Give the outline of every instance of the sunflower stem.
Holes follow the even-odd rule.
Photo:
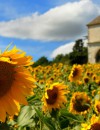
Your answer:
[[[40,119],[40,130],[42,130],[42,123]]]

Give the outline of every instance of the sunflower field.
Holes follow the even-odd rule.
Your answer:
[[[5,51],[0,53],[0,130],[100,130],[100,64],[82,64],[84,65],[75,64],[71,66],[67,64],[59,63],[46,66],[42,66],[32,67],[33,63],[31,56],[26,56],[25,52],[15,47],[10,50],[6,49]]]

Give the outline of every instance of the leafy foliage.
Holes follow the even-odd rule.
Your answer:
[[[38,65],[43,65],[44,66],[49,64],[49,63],[48,59],[44,56],[43,56],[37,60],[33,65],[33,67],[40,66]]]
[[[82,76],[76,81],[78,82],[70,82],[68,79],[68,77],[73,67],[66,64],[58,63],[55,64],[47,66],[40,66],[33,68],[32,75],[36,74],[35,75],[37,79],[36,83],[35,83],[37,87],[35,88],[34,89],[34,95],[27,97],[28,105],[26,106],[21,106],[21,110],[18,116],[14,116],[13,119],[9,119],[9,117],[7,117],[7,119],[5,123],[0,123],[0,130],[81,130],[81,124],[84,123],[88,123],[92,116],[92,115],[97,114],[95,110],[94,104],[95,100],[99,99],[100,101],[100,88],[97,86],[100,85],[100,78],[99,80],[100,74],[100,65],[98,64],[88,64],[82,65],[83,71]],[[58,82],[63,83],[68,86],[69,93],[66,96],[65,94],[67,101],[68,102],[63,105],[65,106],[58,109],[52,109],[52,111],[50,112],[44,113],[42,109],[43,105],[43,101],[41,100],[43,96],[45,93],[45,89],[48,87],[47,84],[49,85],[56,82]],[[70,105],[72,97],[76,92],[84,92],[88,95],[91,100],[91,104],[89,106],[90,108],[88,112],[84,115],[80,114],[82,113],[76,114],[70,111]],[[84,82],[84,78],[85,76],[89,76],[89,82]],[[54,79],[52,80],[49,78],[53,77]],[[44,82],[39,82],[42,80]],[[80,107],[79,105],[80,109],[82,106]],[[87,105],[89,104],[84,104]]]
[[[78,39],[77,41],[76,39],[75,45],[73,47],[73,51],[68,54],[62,55],[64,54],[59,54],[51,61],[50,61],[44,56],[43,56],[36,61],[33,65],[33,67],[39,66],[40,65],[44,66],[53,64],[54,63],[65,63],[73,65],[74,64],[83,64],[88,62],[88,51],[87,47],[84,47],[84,43],[82,39]],[[97,56],[97,61],[99,59]]]
[[[53,60],[52,63],[69,63],[69,55],[68,54],[64,55],[62,54],[57,55]]]
[[[73,52],[72,52],[69,54],[70,64],[82,64],[87,63],[88,59],[88,54],[87,47],[84,47],[84,43],[83,43],[82,39],[78,39],[80,40],[77,40],[73,48]]]

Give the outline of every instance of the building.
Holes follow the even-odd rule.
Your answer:
[[[87,24],[88,30],[88,62],[90,63],[94,63],[99,62],[100,64],[100,16],[99,16],[94,19],[94,20]]]

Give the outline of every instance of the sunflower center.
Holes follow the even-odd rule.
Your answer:
[[[100,105],[97,105],[96,107],[98,112],[100,113]]]
[[[80,97],[78,100],[77,98],[73,105],[74,109],[78,112],[84,112],[84,111],[89,109],[89,106],[86,104],[89,104],[89,101],[84,101],[84,99]]]
[[[6,62],[0,62],[0,97],[4,96],[9,90],[11,87],[12,83],[14,79],[14,69],[12,65]]]
[[[73,77],[77,76],[78,74],[78,69],[76,67],[73,72]]]
[[[92,125],[90,130],[100,130],[100,123],[96,123]]]
[[[52,90],[47,90],[48,98],[47,100],[46,98],[47,103],[51,105],[55,103],[57,99],[58,94],[58,90],[55,86]]]
[[[89,78],[84,78],[84,82],[87,83],[89,82]]]

